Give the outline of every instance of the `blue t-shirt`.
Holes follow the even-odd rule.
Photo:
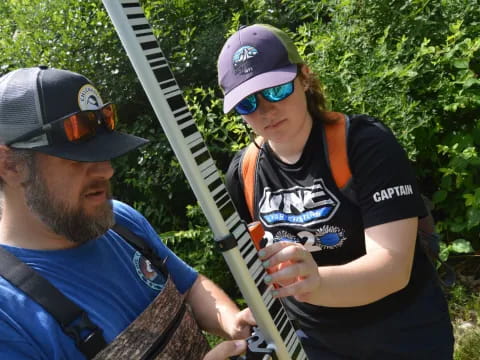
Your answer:
[[[70,299],[86,311],[92,321],[102,329],[105,340],[109,343],[123,330],[151,303],[163,286],[165,279],[163,275],[152,269],[149,262],[116,233],[110,229],[105,235],[74,248],[61,250],[31,250],[5,246],[4,247],[38,272]],[[0,359],[43,359],[47,360],[64,359],[85,359],[71,338],[64,333],[55,319],[39,305],[0,276]],[[166,264],[171,277],[179,291],[183,293],[191,287],[197,278],[197,273],[180,259],[163,244],[152,227],[142,215],[124,203],[113,201],[116,222],[128,228],[147,242],[162,259],[167,259]]]

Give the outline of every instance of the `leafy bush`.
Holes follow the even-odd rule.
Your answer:
[[[456,344],[456,350],[454,356],[454,360],[467,360],[474,359],[480,352],[480,330],[476,328],[472,328],[474,329],[465,330],[456,336],[457,341]]]
[[[455,344],[454,360],[468,360],[476,358],[480,350],[480,299],[478,293],[478,280],[473,280],[467,281],[468,277],[460,277],[459,281],[455,287],[449,293],[449,304],[451,317],[454,330]]]
[[[480,143],[480,81],[479,77],[480,33],[480,5],[478,1],[449,1],[433,2],[420,1],[355,1],[329,2],[333,8],[329,22],[304,24],[298,28],[297,42],[310,66],[318,73],[324,84],[332,109],[349,113],[368,113],[381,119],[391,127],[414,161],[422,191],[433,199],[435,206],[434,214],[438,222],[438,230],[447,244],[462,239],[479,251],[480,247],[478,235],[480,230],[480,161],[478,150]],[[456,247],[449,247],[454,252]]]
[[[161,236],[164,242],[177,253],[188,263],[195,264],[195,268],[201,273],[212,279],[233,298],[239,298],[240,294],[235,282],[213,240],[213,232],[209,229],[199,206],[188,206],[188,210],[187,215],[189,219],[189,225],[187,230],[164,232]]]

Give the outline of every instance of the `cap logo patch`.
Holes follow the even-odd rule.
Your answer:
[[[250,60],[254,57],[259,53],[257,49],[253,47],[248,45],[249,46],[243,46],[236,51],[233,56],[233,63],[234,71],[236,75],[243,74],[247,74],[253,72],[253,67]]]
[[[97,109],[103,105],[103,102],[101,98],[99,93],[96,88],[89,84],[86,84],[80,88],[78,95],[78,102],[80,110],[93,110]]]

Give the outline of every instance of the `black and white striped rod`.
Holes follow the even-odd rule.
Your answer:
[[[292,323],[288,319],[284,309],[279,300],[272,297],[268,287],[262,282],[265,274],[246,226],[241,220],[236,211],[200,133],[196,126],[166,59],[145,16],[140,3],[129,0],[102,0],[130,60],[157,116],[216,238],[222,239],[232,235],[238,245],[222,253],[241,292],[256,319],[260,331],[268,345],[273,351],[273,359],[284,360],[290,359],[299,360],[307,359]]]

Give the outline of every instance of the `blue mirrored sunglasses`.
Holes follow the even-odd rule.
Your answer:
[[[294,80],[284,84],[269,88],[263,90],[248,96],[238,103],[235,107],[236,112],[241,115],[247,115],[252,113],[256,110],[258,106],[257,95],[260,94],[262,95],[264,99],[270,102],[278,102],[286,98],[291,95],[294,91]]]

